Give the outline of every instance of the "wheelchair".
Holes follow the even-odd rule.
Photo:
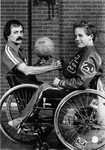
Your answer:
[[[22,122],[19,128],[10,126],[9,127],[8,122],[12,120],[21,116],[22,112],[25,108],[32,96],[38,88],[38,85],[28,84],[20,84],[22,85],[17,85],[11,88],[5,93],[1,99],[0,103],[1,119],[1,129],[4,134],[11,140],[17,143],[31,144],[35,144],[35,142],[38,142],[41,150],[49,150],[48,144],[45,142],[45,138],[49,136],[54,128],[58,139],[67,149],[74,150],[94,150],[99,149],[105,145],[105,94],[101,92],[94,89],[77,90],[72,92],[68,92],[66,96],[62,98],[60,97],[54,98],[50,95],[44,95],[38,104],[34,108],[32,115],[33,119],[29,122],[27,121],[28,117]],[[13,77],[9,76],[7,79],[10,84],[14,85]],[[104,124],[103,122],[104,119]]]

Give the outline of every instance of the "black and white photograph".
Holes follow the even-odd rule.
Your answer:
[[[0,18],[1,16],[0,25],[1,38],[0,45],[0,125],[0,149],[3,150],[105,150],[105,0],[0,0]]]

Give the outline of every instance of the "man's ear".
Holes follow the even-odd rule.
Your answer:
[[[94,37],[92,33],[90,36],[89,34],[89,40],[93,40]]]

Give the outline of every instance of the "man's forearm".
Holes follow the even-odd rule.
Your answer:
[[[58,64],[53,64],[45,66],[28,66],[24,63],[22,63],[18,65],[17,68],[18,70],[22,72],[26,75],[32,75],[30,74],[35,75],[41,74],[51,71],[56,70],[60,68],[60,65]]]
[[[45,73],[51,71],[56,70],[59,68],[56,66],[48,65],[50,66],[40,66],[36,67],[35,65],[35,67],[31,66],[28,66],[25,72],[26,75],[32,74],[36,75]]]

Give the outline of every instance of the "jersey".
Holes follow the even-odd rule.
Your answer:
[[[16,77],[15,77],[19,84],[24,83],[36,83],[37,81],[36,76],[34,75],[25,75],[25,74],[18,70],[18,68],[21,63],[23,63],[27,64],[27,57],[26,53],[23,48],[20,47],[19,49],[14,43],[10,42],[8,42],[5,47],[3,51],[2,52],[2,69],[5,74],[9,73],[13,73]]]
[[[97,75],[102,64],[102,60],[100,56],[96,50],[94,46],[88,46],[83,48],[73,57],[74,58],[67,63],[69,64],[64,64],[63,67],[63,74],[65,78],[65,79],[60,81],[59,84],[62,88],[63,87],[71,89],[73,88],[75,89],[82,88],[86,88],[94,77],[96,75]]]
[[[4,65],[4,73],[8,73],[9,71],[13,71],[12,70],[17,68],[20,64],[24,62],[25,63],[27,64],[27,61],[25,60],[27,60],[25,51],[21,48],[19,48],[14,44],[12,42],[8,42],[10,43],[7,43],[3,51],[2,52],[2,61]]]

